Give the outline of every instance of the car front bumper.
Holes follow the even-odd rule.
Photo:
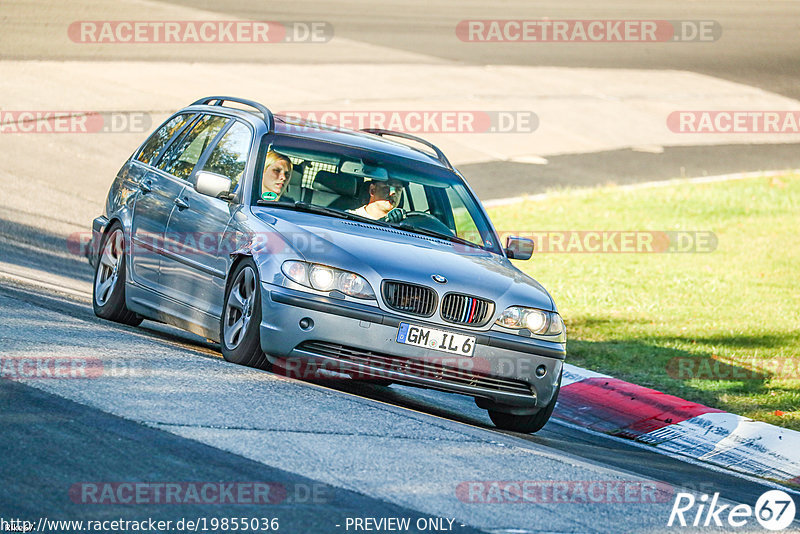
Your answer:
[[[306,370],[312,361],[313,367],[364,378],[378,378],[423,387],[468,395],[515,413],[531,413],[548,404],[556,391],[565,353],[565,344],[497,332],[478,332],[388,313],[375,306],[320,296],[262,282],[262,300],[261,345],[271,362],[280,364],[292,377],[292,371]],[[476,337],[475,349],[471,358],[396,342],[400,322]]]

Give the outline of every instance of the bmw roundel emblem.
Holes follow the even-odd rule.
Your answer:
[[[443,284],[447,283],[447,279],[443,276],[438,274],[431,275],[433,280],[438,283]]]

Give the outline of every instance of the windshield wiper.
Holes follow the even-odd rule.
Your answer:
[[[392,226],[387,223],[382,221],[372,219],[355,214],[331,208],[308,203],[301,201],[287,202],[258,200],[258,205],[292,209],[350,220],[372,224],[379,226]]]
[[[413,233],[417,233],[428,236],[448,241],[455,243],[467,245],[476,248],[484,250],[484,247],[459,237],[438,232],[433,230],[407,225],[403,226],[401,222],[401,225],[392,224],[392,227]]]

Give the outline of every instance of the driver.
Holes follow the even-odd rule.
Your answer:
[[[365,205],[353,210],[348,210],[348,212],[364,217],[375,220],[381,219],[393,223],[399,222],[405,218],[406,214],[402,208],[397,207],[401,200],[403,188],[403,185],[399,182],[391,180],[387,182],[373,181],[369,187],[369,201]]]

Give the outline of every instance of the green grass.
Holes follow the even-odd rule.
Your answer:
[[[628,190],[612,187],[583,191],[559,191],[542,200],[532,200],[488,210],[497,229],[502,232],[585,230],[712,231],[719,242],[713,253],[559,253],[535,252],[531,260],[515,264],[547,287],[556,302],[568,328],[568,362],[750,418],[800,430],[800,175],[778,177]],[[689,379],[674,372],[678,361],[707,367],[713,373]],[[729,379],[715,379],[719,368]]]

